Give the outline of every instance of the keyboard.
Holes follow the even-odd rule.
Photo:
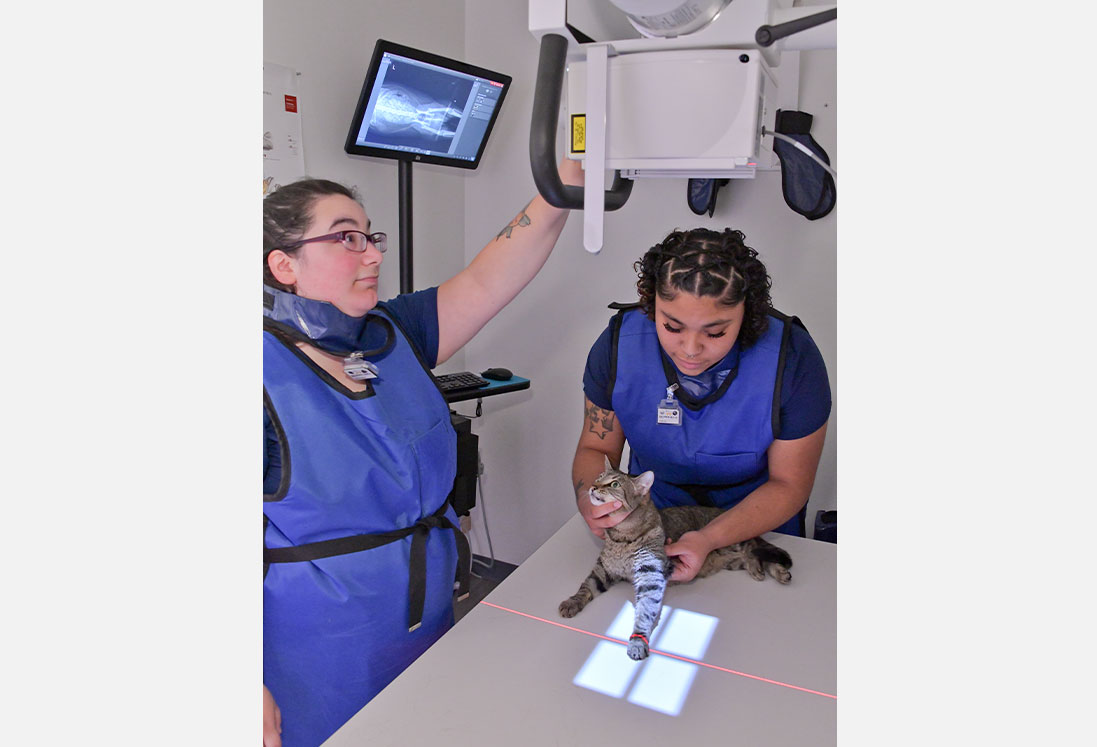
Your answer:
[[[445,393],[479,389],[488,386],[489,382],[485,379],[471,372],[457,372],[459,373],[442,374],[435,376],[441,390]]]

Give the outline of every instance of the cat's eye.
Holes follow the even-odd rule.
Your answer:
[[[612,482],[611,487],[616,489],[620,487],[620,482],[616,480]]]

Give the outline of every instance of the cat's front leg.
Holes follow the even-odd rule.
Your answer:
[[[616,581],[606,570],[600,556],[591,572],[581,585],[578,592],[559,604],[559,612],[562,617],[569,618],[576,616],[595,596],[605,591]]]
[[[666,583],[666,567],[665,558],[649,550],[641,550],[636,553],[634,561],[633,582],[636,594],[635,607],[634,628],[629,640],[627,654],[631,659],[642,660],[648,656],[650,635],[659,620]]]

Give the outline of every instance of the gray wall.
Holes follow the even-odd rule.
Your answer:
[[[695,216],[685,204],[685,180],[640,179],[625,207],[606,217],[604,250],[594,257],[582,250],[581,213],[573,215],[546,266],[525,291],[440,371],[506,366],[533,381],[530,391],[484,399],[484,417],[474,421],[485,468],[482,505],[472,512],[473,551],[488,555],[487,527],[496,558],[520,563],[574,513],[569,469],[582,422],[582,373],[588,349],[609,319],[608,302],[635,298],[633,261],[671,229],[699,226],[741,228],[773,275],[775,306],[804,320],[826,358],[836,405],[809,510],[836,507],[837,377],[836,356],[836,223],[838,208],[822,220],[808,221],[785,206],[777,172],[734,182],[722,192],[714,218]],[[334,1],[308,4],[286,0],[266,0],[264,59],[299,69],[306,165],[311,174],[358,184],[375,225],[387,227],[396,239],[396,164],[344,155],[341,147],[375,39],[380,36],[513,75],[514,82],[480,168],[470,173],[419,165],[415,166],[415,283],[418,288],[443,281],[461,268],[524,206],[535,190],[529,166],[528,138],[538,46],[527,27],[527,3],[516,0],[466,0],[465,4],[422,1],[397,3]],[[802,54],[800,106],[816,116],[812,132],[836,164],[836,52],[821,51]],[[395,294],[399,285],[395,250],[390,250],[382,276],[382,298]],[[470,415],[475,407],[465,402],[455,408]]]

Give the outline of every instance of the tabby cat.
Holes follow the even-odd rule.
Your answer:
[[[604,470],[589,490],[590,501],[597,506],[616,499],[623,504],[618,512],[631,512],[619,524],[606,530],[604,546],[593,569],[575,594],[560,604],[559,611],[564,618],[574,617],[596,596],[617,581],[631,581],[635,589],[635,619],[627,650],[629,658],[640,660],[648,657],[648,639],[659,619],[665,587],[673,566],[664,549],[665,541],[675,542],[686,532],[700,529],[723,511],[719,508],[698,506],[680,506],[657,510],[650,498],[650,489],[655,475],[649,471],[634,477],[613,468],[607,457]],[[790,583],[792,561],[787,552],[759,537],[712,551],[706,559],[696,577],[705,577],[723,569],[733,570],[744,569],[756,580],[764,580],[767,571],[782,584]]]

